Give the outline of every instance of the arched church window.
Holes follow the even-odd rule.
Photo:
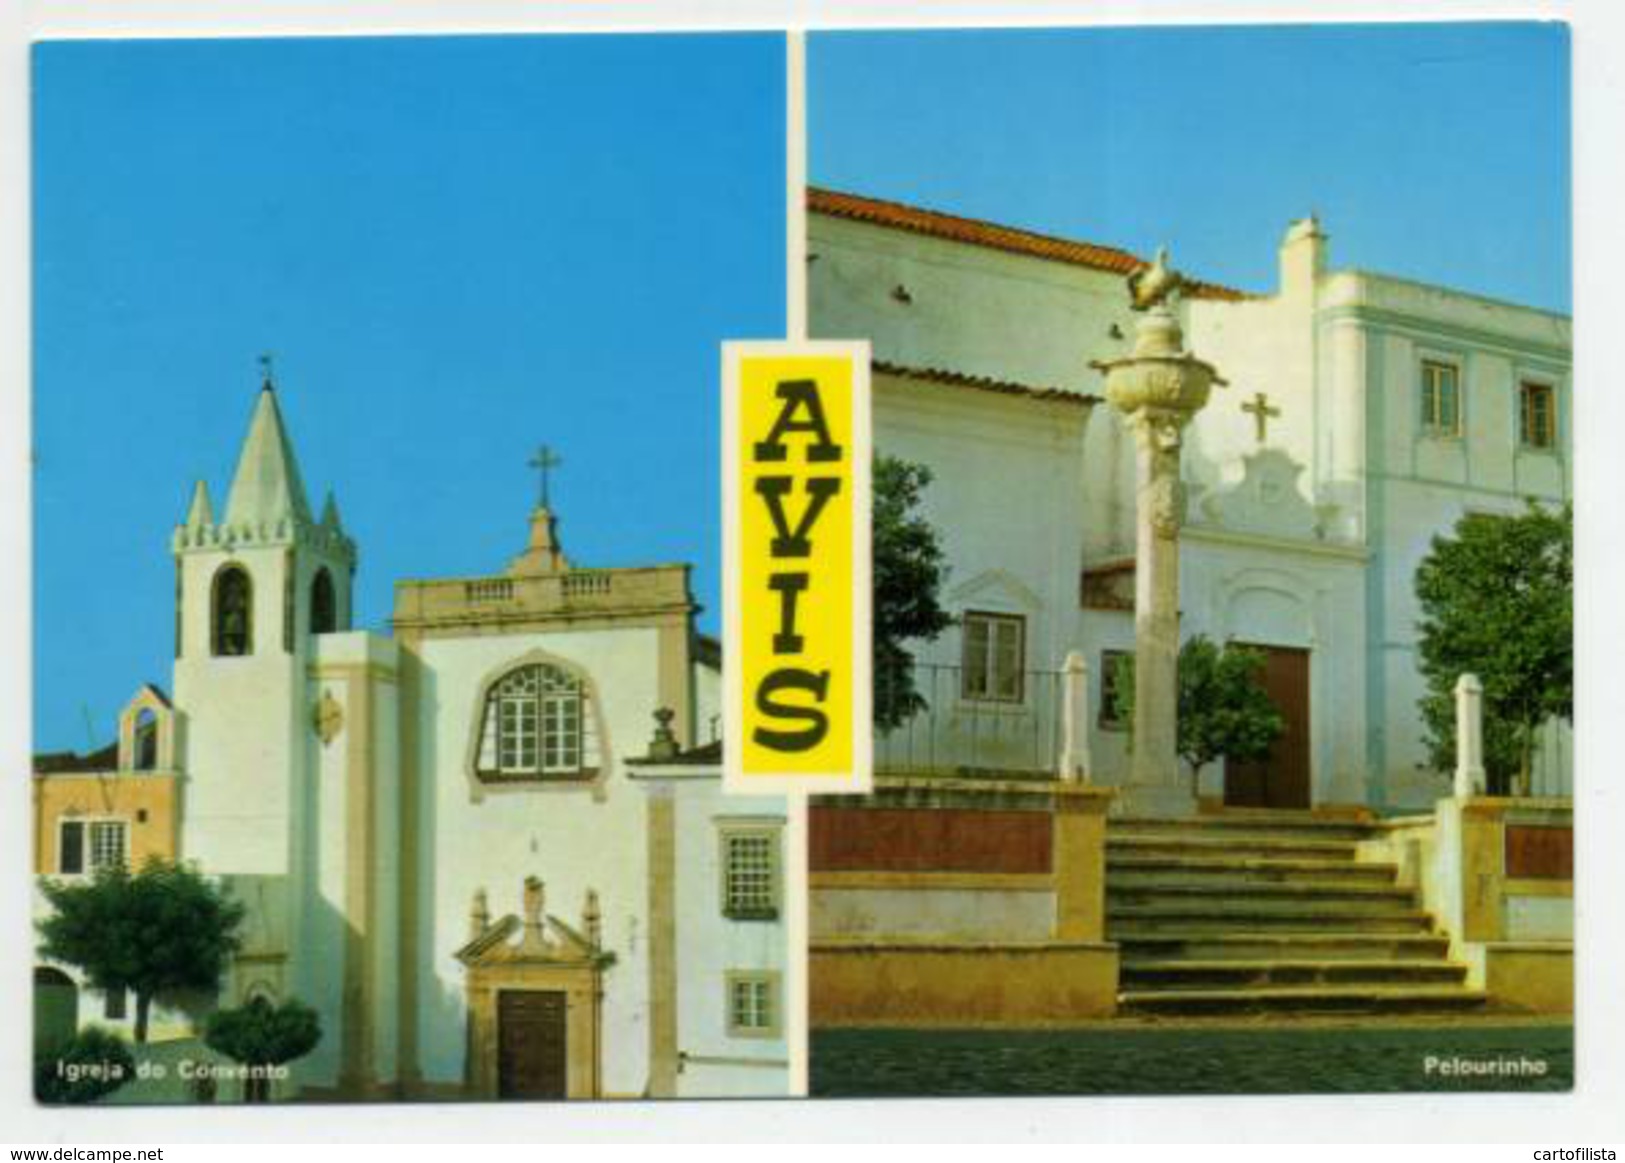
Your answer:
[[[511,671],[490,687],[483,708],[477,767],[481,778],[494,780],[537,779],[588,779],[598,774],[600,747],[587,692],[579,676],[549,664],[529,664]]]
[[[317,572],[311,586],[310,607],[310,625],[312,634],[326,634],[337,630],[337,610],[335,590],[331,576],[326,568],[321,568]]]
[[[213,654],[223,656],[240,656],[252,652],[252,590],[249,575],[240,567],[231,565],[222,568],[215,578],[213,598]]]
[[[133,769],[137,771],[151,771],[157,767],[158,736],[158,724],[156,714],[149,708],[143,708],[136,718],[133,734]]]

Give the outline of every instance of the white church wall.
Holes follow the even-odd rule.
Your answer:
[[[821,337],[870,338],[876,359],[917,368],[941,368],[1038,386],[1098,392],[1098,374],[1088,367],[1088,360],[1105,355],[1115,343],[1107,333],[1114,322],[1125,333],[1133,332],[1122,275],[816,214],[809,215],[809,304],[814,333]]]
[[[309,681],[300,714],[302,763],[313,775],[294,791],[298,810],[294,831],[292,921],[295,933],[292,993],[318,1010],[324,1039],[301,1066],[301,1081],[318,1086],[333,1086],[340,1074],[346,972],[356,900],[351,860],[365,822],[351,817],[356,764],[371,764],[372,861],[363,873],[371,900],[370,916],[361,920],[372,947],[368,988],[374,1009],[371,1052],[375,1076],[384,1081],[395,1079],[395,1001],[398,976],[398,837],[399,820],[397,672],[398,650],[392,638],[358,631],[315,636],[307,641]],[[325,697],[337,710],[339,727],[326,743],[317,731],[316,714]]]
[[[1186,348],[1216,367],[1228,386],[1215,387],[1206,407],[1195,416],[1187,432],[1183,473],[1193,492],[1216,490],[1226,484],[1227,469],[1263,446],[1282,451],[1301,465],[1314,465],[1316,455],[1317,410],[1312,285],[1272,297],[1238,302],[1194,300],[1187,301]],[[1266,397],[1265,407],[1279,411],[1279,416],[1265,415],[1265,441],[1259,441],[1256,415],[1243,410],[1256,405],[1259,393]],[[1305,501],[1314,503],[1312,473],[1298,482]]]
[[[299,886],[293,900],[295,933],[293,993],[317,1011],[324,1035],[317,1047],[300,1065],[301,1082],[318,1086],[333,1086],[338,1079],[343,1023],[343,994],[347,928],[345,899],[348,841],[345,821],[348,807],[347,748],[342,735],[325,747],[311,730],[304,741],[304,750],[310,757],[312,778],[302,782],[303,793],[299,827],[299,870],[293,878]],[[319,681],[312,683],[312,702],[329,693],[353,730],[356,717],[348,683]]]
[[[398,1079],[400,1034],[398,1022],[401,969],[400,916],[400,862],[402,807],[399,781],[401,740],[398,651],[393,641],[369,636],[369,645],[389,648],[377,651],[392,673],[375,678],[372,690],[375,747],[374,822],[377,845],[374,854],[371,890],[375,895],[375,936],[372,989],[375,1000],[374,1042],[373,1053],[377,1078],[384,1083]]]
[[[296,748],[295,695],[301,684],[301,660],[284,650],[281,626],[286,559],[284,547],[191,553],[182,557],[183,653],[174,666],[174,704],[186,714],[183,756],[185,820],[181,841],[185,855],[213,874],[279,874],[288,871],[292,777]],[[253,588],[253,653],[238,657],[213,657],[210,652],[210,606],[215,573],[230,560],[249,569]]]
[[[696,661],[692,666],[692,675],[695,721],[694,745],[700,746],[722,739],[721,709],[722,701],[720,669]]]
[[[659,634],[652,628],[425,639],[419,646],[424,676],[418,769],[426,786],[419,836],[425,898],[419,903],[424,959],[432,968],[420,985],[420,1063],[427,1082],[458,1083],[463,1078],[465,1019],[463,968],[452,954],[468,940],[469,906],[476,889],[486,889],[493,917],[519,912],[522,879],[533,874],[545,882],[548,912],[577,927],[588,889],[599,893],[605,946],[617,959],[606,974],[603,1016],[603,1086],[607,1095],[641,1095],[648,1080],[645,797],[619,774],[620,759],[646,749],[658,700]],[[468,767],[482,683],[537,650],[580,669],[590,681],[600,711],[602,782],[599,787],[557,784],[514,789],[486,789],[481,802],[473,802]]]
[[[817,336],[870,338],[876,359],[918,369],[940,368],[1043,388],[1052,387],[1098,395],[1103,383],[1089,361],[1123,353],[1134,327],[1121,275],[813,214],[809,220],[809,251],[817,257],[808,268],[810,319]],[[1134,445],[1116,416],[1100,415],[1084,431],[1082,461],[1089,478],[1085,496],[1091,514],[1082,524],[1086,550],[1092,558],[1132,551]],[[877,418],[877,440],[887,437]],[[908,294],[907,303],[898,300],[898,287]]]
[[[719,778],[677,780],[675,832],[678,1049],[686,1058],[678,1078],[679,1097],[785,1095],[788,1090],[786,943],[784,896],[790,889],[783,857],[784,802],[774,797],[723,796]],[[722,829],[727,825],[776,828],[780,837],[780,912],[776,919],[735,920],[723,915]],[[778,981],[778,1031],[776,1036],[739,1036],[728,1033],[728,989],[729,973],[775,973]]]
[[[1059,668],[1068,650],[1080,647],[1078,607],[1084,518],[1081,442],[1087,412],[1079,407],[885,376],[877,377],[875,424],[877,450],[928,466],[934,478],[923,494],[922,512],[940,535],[949,569],[939,597],[944,608],[958,620],[968,611],[1017,616],[1023,620],[1025,681],[1020,705],[962,699],[963,630],[956,624],[932,641],[915,645],[916,682],[931,711],[877,741],[877,763],[884,767],[945,766],[1049,769],[1054,763]]]
[[[929,466],[934,479],[924,492],[921,511],[939,533],[951,569],[941,592],[952,613],[982,608],[1028,617],[1028,666],[1055,669],[1074,643],[1081,550],[1083,486],[1081,444],[1083,409],[881,376],[875,396],[875,437],[878,451]],[[952,628],[916,652],[921,660],[957,667],[961,660],[959,630]]]
[[[1085,428],[1083,453],[1082,550],[1085,564],[1134,555],[1135,550],[1136,490],[1136,442],[1123,417],[1108,405],[1096,406]]]

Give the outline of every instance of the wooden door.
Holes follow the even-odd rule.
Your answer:
[[[1310,808],[1310,699],[1309,676],[1310,652],[1306,649],[1244,644],[1266,656],[1262,680],[1267,693],[1286,724],[1266,759],[1249,763],[1226,763],[1225,800],[1226,806],[1296,809]]]
[[[566,1014],[566,994],[562,991],[504,991],[498,994],[498,1096],[505,1099],[560,1099],[568,1097]]]

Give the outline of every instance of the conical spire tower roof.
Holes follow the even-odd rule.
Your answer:
[[[288,520],[310,523],[311,514],[296,460],[284,426],[273,388],[268,381],[260,393],[232,482],[224,518],[227,525],[250,524]]]
[[[185,523],[188,528],[197,528],[211,526],[214,521],[211,499],[205,482],[200,478],[195,484]]]

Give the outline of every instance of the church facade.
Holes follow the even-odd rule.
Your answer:
[[[1328,263],[1328,237],[1313,218],[1291,225],[1280,247],[1278,287],[1261,295],[1196,281],[1179,307],[1188,347],[1228,381],[1194,419],[1185,440],[1186,519],[1180,546],[1181,633],[1255,645],[1266,654],[1265,684],[1288,726],[1267,763],[1209,768],[1199,791],[1205,801],[1242,807],[1418,809],[1449,793],[1449,775],[1428,768],[1417,699],[1415,566],[1463,513],[1518,513],[1529,498],[1558,503],[1571,497],[1571,322],[1564,316]],[[1128,724],[1116,718],[1112,688],[1133,646],[1135,459],[1133,433],[1103,400],[1095,362],[1124,354],[1135,327],[1122,279],[1144,263],[1129,252],[849,194],[815,189],[809,193],[808,290],[812,334],[873,341],[875,448],[931,468],[924,506],[949,555],[943,599],[960,624],[917,650],[916,684],[932,707],[875,743],[881,770],[1054,770],[1064,658],[1080,651],[1091,670],[1088,749],[1095,783],[1118,784],[1127,777]],[[1542,734],[1532,794],[1568,795],[1573,763],[1569,730],[1555,722]]]
[[[37,832],[73,838],[71,867],[60,844],[39,846],[39,874],[83,877],[101,862],[157,854],[193,862],[249,906],[242,943],[218,1003],[295,997],[318,1010],[324,1037],[295,1067],[287,1094],[349,1098],[576,1098],[787,1093],[780,803],[722,797],[715,739],[718,651],[697,630],[687,565],[584,570],[565,557],[547,504],[531,512],[528,546],[491,576],[398,582],[390,634],[353,627],[356,547],[330,494],[319,516],[310,507],[275,393],[268,381],[258,398],[223,512],[200,481],[172,543],[176,566],[174,697],[145,689],[127,714],[130,737],[96,763],[35,763]],[[85,809],[66,781],[88,777],[120,791],[112,803],[143,805],[140,820],[119,820],[122,851],[84,854],[109,821],[72,826]],[[167,830],[147,840],[149,806]]]

